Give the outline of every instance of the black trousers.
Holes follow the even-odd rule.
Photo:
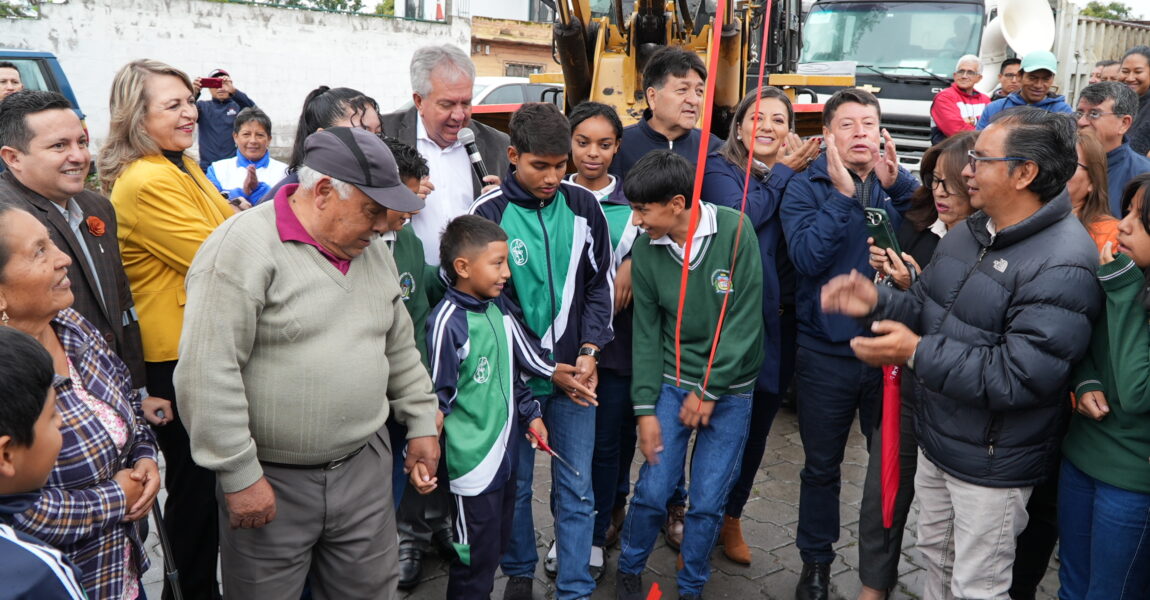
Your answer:
[[[173,407],[173,421],[165,426],[152,428],[165,459],[165,483],[167,498],[164,508],[165,527],[171,544],[174,563],[179,573],[180,589],[185,600],[217,600],[221,597],[217,579],[218,523],[214,473],[195,464],[191,457],[189,436],[180,418],[173,378],[176,361],[146,363],[149,394],[170,400]],[[166,579],[162,599],[171,600],[174,596]]]
[[[1038,587],[1046,573],[1055,547],[1059,538],[1057,512],[1057,501],[1059,478],[1059,471],[1055,470],[1047,481],[1035,487],[1027,504],[1028,522],[1027,526],[1016,540],[1016,556],[1012,571],[1013,578],[1009,594],[1013,600],[1035,600]]]
[[[457,553],[450,566],[446,597],[455,600],[489,600],[500,560],[510,543],[512,523],[515,509],[516,481],[513,467],[511,478],[501,488],[475,496],[450,495],[454,501],[453,520],[453,540]],[[440,481],[446,481],[446,469],[441,468]]]

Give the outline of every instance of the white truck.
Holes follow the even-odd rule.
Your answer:
[[[817,0],[811,7],[803,27],[803,49],[800,63],[854,61],[857,86],[875,94],[882,101],[883,123],[898,145],[901,164],[916,172],[923,152],[930,146],[930,108],[934,95],[949,86],[957,59],[966,54],[980,55],[984,62],[984,76],[978,87],[987,93],[997,85],[998,67],[1005,58],[1041,49],[1053,50],[1060,63],[1055,89],[1073,105],[1078,91],[1085,86],[1095,61],[1120,58],[1129,47],[1150,44],[1150,26],[1080,16],[1080,9],[1068,0]],[[828,88],[813,88],[823,102],[835,91]]]

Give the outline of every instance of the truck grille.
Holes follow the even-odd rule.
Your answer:
[[[931,145],[931,129],[929,119],[898,116],[883,116],[882,127],[886,128],[895,142],[901,165],[912,171],[917,172],[923,154]]]

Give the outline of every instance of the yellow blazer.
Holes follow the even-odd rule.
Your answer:
[[[145,362],[176,361],[186,299],[185,277],[196,252],[211,232],[234,212],[192,159],[185,156],[183,160],[190,177],[161,154],[141,158],[128,165],[113,185],[110,198],[115,207],[122,258],[139,317]]]

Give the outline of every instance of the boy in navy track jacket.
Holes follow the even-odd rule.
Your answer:
[[[12,528],[14,517],[32,508],[39,498],[39,491],[50,475],[61,447],[60,417],[57,411],[52,358],[37,340],[13,328],[0,327],[0,463],[0,600],[85,600],[86,596],[71,563],[57,550],[35,538]]]
[[[545,379],[554,378],[562,388],[581,387],[573,380],[574,366],[557,365],[545,358],[537,339],[525,332],[503,303],[501,294],[508,277],[506,235],[497,225],[481,217],[466,214],[450,222],[441,239],[441,263],[452,284],[428,321],[428,346],[433,382],[443,417],[444,466],[454,501],[454,545],[457,557],[452,561],[447,596],[458,599],[489,599],[500,555],[510,542],[516,487],[514,473],[517,454],[513,441],[529,430],[545,443],[548,436],[539,402],[533,397],[519,373],[524,372]]]
[[[498,223],[509,236],[509,265],[512,276],[507,295],[527,326],[557,362],[574,363],[587,387],[593,390],[597,381],[596,366],[600,350],[612,339],[614,265],[607,221],[596,199],[585,189],[563,181],[572,140],[567,120],[551,103],[527,103],[511,117],[510,167],[499,188],[477,199],[470,211]],[[557,599],[562,600],[589,597],[596,586],[586,567],[591,548],[594,515],[591,470],[596,413],[593,400],[566,397],[556,393],[548,380],[531,380],[532,391],[542,404],[544,417],[554,431],[551,446],[575,468],[571,469],[553,460],[552,504],[558,545]],[[507,597],[528,597],[538,557],[531,508],[531,491],[534,455],[526,439],[520,442],[515,520],[511,546],[501,563],[510,589]]]

